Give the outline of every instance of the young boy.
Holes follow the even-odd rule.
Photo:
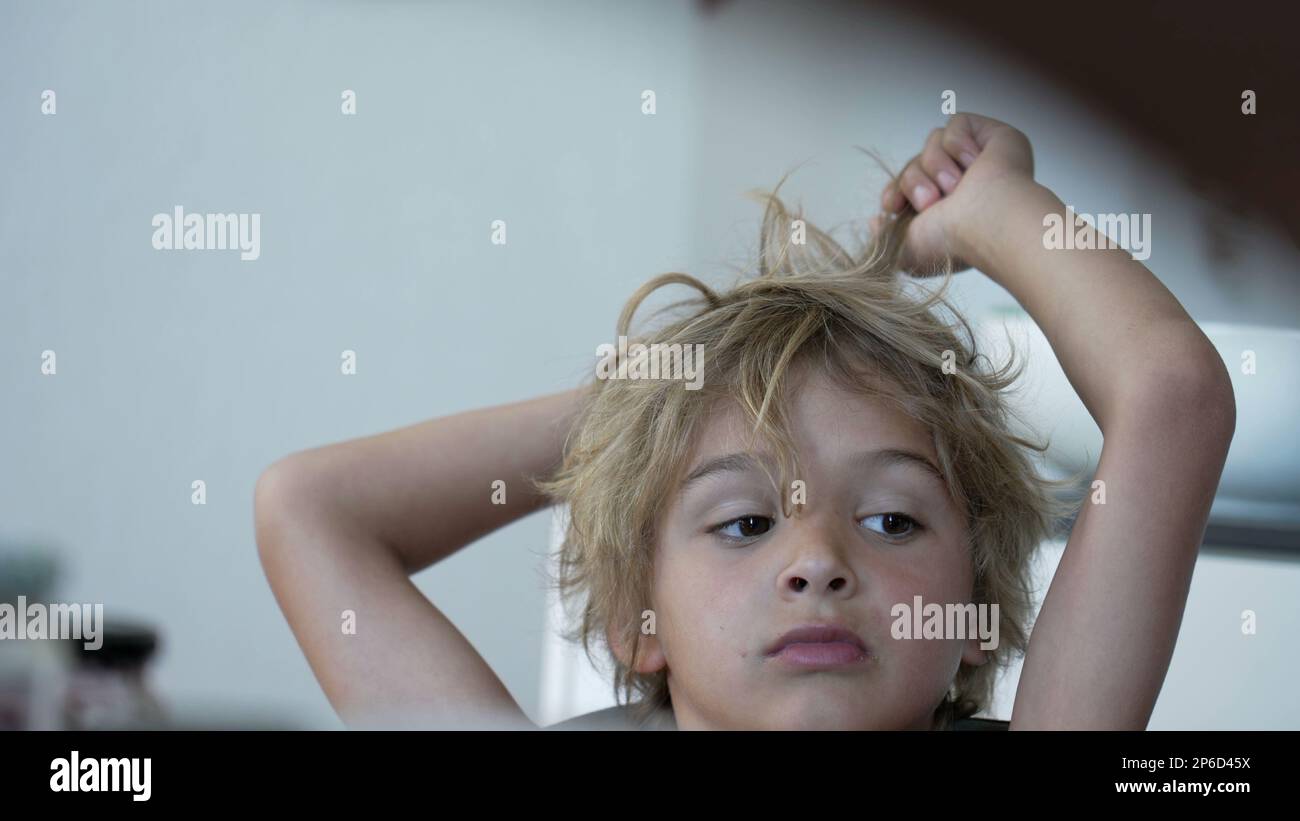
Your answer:
[[[579,390],[452,416],[292,455],[272,465],[257,482],[256,513],[259,553],[275,594],[332,705],[350,725],[532,726],[493,671],[408,577],[494,529],[553,502],[569,505],[570,523],[560,558],[560,590],[583,607],[573,638],[609,649],[631,726],[691,729],[950,729],[988,704],[994,672],[1019,652],[1025,655],[1010,728],[1144,729],[1173,652],[1195,560],[1236,422],[1231,382],[1217,352],[1169,292],[1128,253],[1096,242],[1050,250],[1043,228],[1066,207],[1033,179],[1032,152],[1024,134],[993,119],[961,113],[930,134],[922,151],[884,191],[871,245],[855,259],[819,230],[792,221],[775,196],[769,197],[758,276],[720,294],[682,273],[658,277],[632,297],[617,326],[623,336],[643,298],[664,284],[686,284],[701,293],[695,312],[637,341],[702,351],[702,380],[630,378],[616,367]],[[901,287],[898,269],[919,275],[976,267],[1011,293],[1041,327],[1075,389],[1105,436],[1096,476],[1106,490],[1083,501],[1055,576],[1030,633],[1028,562],[1059,510],[1026,453],[1037,446],[1013,435],[1003,394],[1016,374],[982,368],[974,347],[930,311],[942,298],[912,300]],[[995,630],[975,635],[957,618],[915,636],[909,607],[975,613]],[[347,637],[337,627],[344,609],[378,627]],[[508,504],[492,504],[494,481],[506,480]]]

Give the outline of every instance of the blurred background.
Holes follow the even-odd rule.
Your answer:
[[[847,242],[847,226],[875,212],[884,174],[852,146],[875,147],[899,169],[944,120],[943,102],[1013,123],[1034,141],[1039,179],[1079,212],[1152,214],[1150,267],[1215,341],[1235,381],[1238,429],[1153,728],[1300,729],[1300,706],[1291,695],[1300,622],[1300,367],[1300,267],[1294,59],[1268,7],[1211,11],[1189,4],[1091,8],[1080,20],[1053,21],[1028,4],[840,2],[492,2],[476,3],[356,2],[0,2],[0,600],[102,602],[115,648],[98,670],[65,659],[66,679],[109,704],[78,726],[113,723],[112,703],[197,726],[340,727],[262,577],[253,534],[253,487],[262,469],[289,452],[573,386],[587,374],[626,297],[651,275],[684,270],[721,286],[754,257],[761,207],[743,197],[797,167],[781,196]],[[546,724],[613,702],[607,681],[555,638],[555,608],[541,582],[555,523],[549,511],[510,525],[415,578],[484,656],[532,718]],[[1013,329],[1034,362],[1024,391],[1032,422],[1055,442],[1047,470],[1070,470],[1096,459],[1101,437],[1014,300],[977,271],[959,277],[952,297],[981,329]],[[260,213],[261,257],[153,250],[151,217],[180,205],[188,212]],[[39,699],[58,666],[50,655],[0,642],[0,726],[58,720],[59,708]],[[1037,574],[1045,590],[1062,545],[1045,544]],[[1015,669],[988,714],[1009,718]],[[340,354],[356,351],[356,374],[340,374]],[[507,244],[491,242],[493,220],[507,222]],[[43,351],[57,353],[57,374],[42,373]],[[347,90],[355,93],[355,115],[340,110]]]

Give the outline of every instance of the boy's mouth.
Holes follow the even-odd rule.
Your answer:
[[[858,635],[847,628],[831,624],[811,624],[798,627],[785,633],[765,650],[764,658],[775,660],[801,668],[821,668],[860,664],[870,658],[871,654],[866,644]]]

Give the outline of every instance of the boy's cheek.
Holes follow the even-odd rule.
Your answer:
[[[677,650],[712,655],[719,659],[725,655],[744,657],[752,652],[746,630],[760,620],[760,614],[746,611],[748,597],[739,594],[735,586],[724,579],[688,574],[677,576],[664,576],[665,586],[656,596],[662,612],[658,613],[661,626],[667,629],[666,643]]]
[[[885,593],[886,613],[896,604],[904,604],[911,608],[914,604],[914,598],[919,595],[926,604],[933,602],[940,604],[968,602],[970,598],[974,579],[969,560],[955,554],[937,556],[935,560],[916,565],[898,568],[895,573],[878,576],[877,583]]]
[[[686,555],[668,553],[660,563],[656,572],[657,597],[672,603],[674,609],[697,613],[723,609],[724,601],[733,598],[736,589],[745,583],[738,574],[709,562],[690,558]]]
[[[963,642],[943,639],[896,639],[886,632],[881,654],[881,662],[890,676],[901,682],[907,682],[907,688],[924,688],[926,682],[932,683],[937,693],[942,693],[960,668]]]

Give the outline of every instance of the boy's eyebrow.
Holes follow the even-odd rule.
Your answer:
[[[946,487],[947,483],[942,473],[929,458],[917,452],[900,448],[887,448],[873,451],[864,451],[854,456],[854,461],[859,461],[871,465],[883,467],[894,465],[908,465],[920,468],[935,479],[942,485]]]
[[[752,455],[744,453],[734,453],[707,461],[695,469],[683,482],[679,492],[684,493],[694,483],[710,475],[725,472],[747,472],[759,466],[758,462]]]
[[[851,458],[850,462],[877,467],[885,467],[895,465],[911,466],[920,469],[946,487],[946,481],[941,472],[930,459],[919,453],[901,448],[884,448],[875,450],[862,451]],[[683,482],[679,492],[684,493],[694,483],[710,475],[726,472],[746,472],[759,467],[758,462],[752,455],[744,453],[733,453],[707,461],[692,471]]]

